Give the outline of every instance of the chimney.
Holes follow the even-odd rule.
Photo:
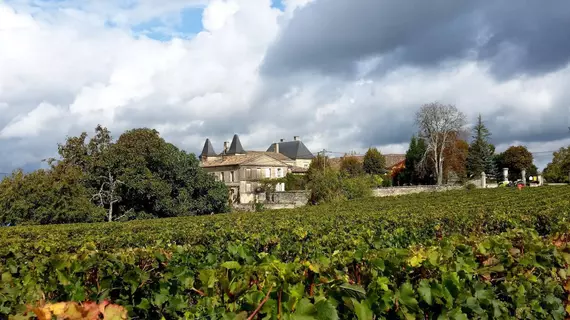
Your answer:
[[[294,136],[293,140],[294,138],[294,141],[299,141],[300,139],[300,137],[298,136]]]
[[[227,141],[224,142],[223,153],[225,154],[227,153],[229,146],[229,142]]]
[[[279,143],[275,143],[275,152],[278,153],[279,153]]]

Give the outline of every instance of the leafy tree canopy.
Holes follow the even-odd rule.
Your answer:
[[[543,173],[545,180],[551,182],[556,182],[560,183],[569,182],[570,164],[570,146],[565,148],[563,147],[557,151],[553,153],[553,158],[551,162],[547,165]]]
[[[341,172],[342,173],[351,177],[355,177],[363,174],[364,172],[363,165],[361,161],[356,157],[351,155],[345,155],[341,160],[340,166]]]
[[[381,154],[379,150],[375,148],[369,148],[364,156],[363,163],[363,169],[365,173],[372,174],[381,174],[385,173],[385,169],[386,163],[385,157]]]
[[[109,221],[142,217],[166,217],[227,212],[228,208],[228,191],[226,186],[200,168],[198,159],[192,154],[188,154],[162,139],[156,130],[145,128],[134,129],[125,132],[114,142],[108,130],[99,125],[90,140],[85,132],[75,137],[68,137],[64,143],[58,145],[59,159],[49,159],[50,169],[37,171],[26,175],[18,171],[2,182],[0,204],[11,217],[3,220],[34,223],[52,223],[100,221],[104,218]],[[22,203],[30,202],[25,206],[15,201],[18,194]]]

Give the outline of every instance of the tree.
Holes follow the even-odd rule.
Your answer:
[[[444,163],[445,159],[444,154],[445,148],[453,145],[454,141],[451,136],[461,131],[465,123],[465,115],[452,105],[444,105],[437,102],[424,104],[416,114],[416,122],[419,128],[419,134],[420,138],[424,139],[426,144],[426,152],[422,158],[422,162],[427,165],[428,161],[431,160],[434,173],[437,178],[437,185],[443,184]]]
[[[402,174],[400,181],[404,183],[416,184],[425,183],[427,179],[424,179],[425,173],[420,166],[420,163],[426,151],[425,143],[423,139],[418,139],[415,135],[411,138],[408,150],[406,151],[405,162],[405,167]]]
[[[469,147],[467,161],[467,175],[471,177],[479,177],[482,172],[484,172],[489,175],[495,174],[495,169],[493,159],[494,146],[491,145],[489,141],[491,134],[484,124],[481,116],[479,114],[477,122],[473,129],[473,139]]]
[[[116,178],[123,182],[119,187],[121,199],[117,204],[120,213],[124,213],[130,210],[136,212],[151,214],[156,217],[167,217],[200,214],[220,213],[228,211],[228,190],[224,183],[216,180],[199,166],[199,162],[195,155],[188,154],[162,139],[156,130],[145,128],[140,128],[127,131],[120,136],[109,151],[113,156],[109,157],[114,165]]]
[[[385,167],[386,161],[384,156],[375,148],[369,148],[367,152],[365,153],[363,161],[363,169],[365,173],[372,174],[376,174],[376,175],[385,173]]]
[[[105,212],[91,203],[89,192],[83,183],[85,177],[78,167],[60,164],[48,170],[40,169],[27,174],[18,169],[0,182],[0,223],[5,224],[51,224],[104,221]]]
[[[329,167],[322,170],[314,171],[307,185],[310,193],[309,203],[313,205],[345,199],[342,187],[342,179],[340,173],[336,170]]]
[[[528,150],[525,146],[510,146],[504,153],[502,157],[502,165],[509,169],[509,180],[517,180],[521,178],[521,173],[524,168],[528,175],[533,168],[533,155]]]
[[[450,139],[454,142],[447,147],[446,146],[444,153],[444,157],[446,160],[444,164],[444,178],[447,183],[454,177],[462,182],[466,179],[467,175],[466,170],[466,163],[468,155],[468,151],[469,147],[468,143],[457,135],[451,135]]]
[[[355,177],[363,174],[364,172],[363,165],[361,161],[356,157],[351,155],[344,155],[346,156],[342,157],[340,165],[341,173],[348,175],[350,177]]]
[[[565,148],[563,147],[557,151],[553,153],[553,158],[551,162],[547,165],[543,173],[543,175],[546,181],[560,183],[569,183],[570,163],[570,146]]]

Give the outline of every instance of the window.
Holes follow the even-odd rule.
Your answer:
[[[251,170],[252,169],[248,168],[246,170],[246,179],[250,179],[252,178],[251,174]]]
[[[251,183],[246,183],[245,192],[247,192],[247,193],[251,192]]]
[[[266,168],[265,171],[265,178],[270,178],[271,176],[271,168]]]
[[[283,177],[282,173],[283,173],[281,168],[277,168],[276,171],[276,177],[279,178]]]
[[[257,177],[255,178],[259,178],[257,179],[261,178],[261,168],[257,168]]]
[[[235,180],[235,171],[231,171],[230,174],[230,182],[234,182]]]

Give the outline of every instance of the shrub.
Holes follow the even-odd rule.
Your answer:
[[[333,169],[327,169],[323,171],[317,171],[313,173],[311,179],[308,184],[308,188],[310,191],[310,198],[309,200],[310,204],[317,204],[336,201],[344,199],[342,189],[342,179],[339,172]]]
[[[368,197],[372,195],[372,186],[369,179],[363,175],[359,177],[349,178],[343,179],[342,183],[342,187],[344,195],[347,199],[354,199]]]
[[[471,183],[469,183],[465,186],[466,190],[473,190],[477,188],[475,184]]]

